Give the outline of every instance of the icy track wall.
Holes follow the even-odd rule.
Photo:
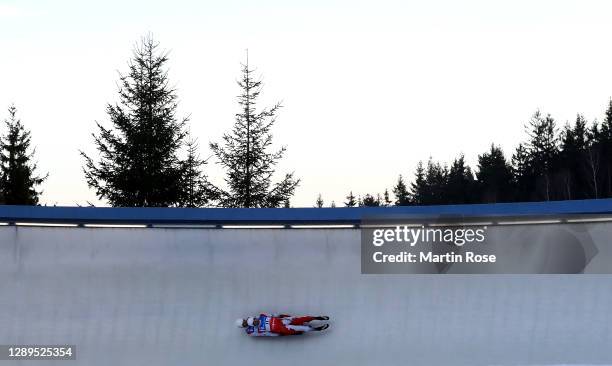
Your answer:
[[[361,275],[360,270],[360,234],[358,229],[222,229],[45,227],[1,226],[0,231],[0,344],[76,344],[77,361],[63,361],[77,365],[350,365],[504,365],[612,364],[611,337],[612,275]],[[323,334],[269,339],[251,339],[232,324],[237,317],[263,311],[330,315],[332,327]],[[47,364],[42,361],[21,361],[14,364]]]

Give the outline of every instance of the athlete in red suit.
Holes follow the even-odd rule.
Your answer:
[[[316,327],[306,324],[314,320],[329,320],[328,316],[302,316],[296,317],[285,314],[275,314],[269,315],[265,314],[261,314],[257,317],[251,317],[244,319],[237,319],[236,325],[245,329],[246,333],[251,336],[276,336],[297,335],[312,331],[320,331],[328,328],[328,324]]]

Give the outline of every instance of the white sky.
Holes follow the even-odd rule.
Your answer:
[[[313,206],[319,191],[326,202],[341,203],[350,189],[357,195],[391,188],[400,173],[411,178],[417,162],[432,157],[447,162],[462,152],[473,167],[478,156],[494,141],[509,155],[523,136],[523,125],[537,108],[554,116],[561,124],[574,119],[577,112],[600,120],[612,92],[611,1],[387,1],[243,1],[239,0],[211,1],[65,1],[0,0],[0,120],[6,117],[5,108],[14,101],[26,126],[32,130],[40,170],[51,174],[44,185],[43,204],[72,205],[98,201],[83,179],[79,148],[96,155],[90,136],[96,121],[108,122],[104,106],[116,100],[117,71],[124,72],[134,43],[150,31],[170,53],[170,80],[178,89],[181,114],[191,114],[191,131],[199,138],[203,156],[209,156],[208,141],[216,141],[232,126],[239,90],[235,84],[246,49],[265,82],[262,105],[281,100],[285,103],[274,131],[276,143],[289,146],[278,173],[293,169],[303,181],[291,203],[295,206]],[[212,164],[207,171],[215,183],[223,182],[221,171]]]

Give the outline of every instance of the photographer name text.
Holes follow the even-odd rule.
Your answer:
[[[372,245],[379,247],[392,245],[397,246],[405,245],[412,249],[418,245],[422,246],[426,245],[430,248],[439,245],[462,247],[466,245],[481,245],[485,242],[487,227],[471,228],[435,228],[422,226],[418,227],[396,226],[395,228],[377,229],[372,231]],[[376,263],[494,263],[498,260],[495,255],[481,254],[468,250],[460,252],[450,251],[441,254],[431,250],[424,250],[416,252],[402,251],[397,253],[387,254],[380,251],[375,251],[372,256],[372,260]]]

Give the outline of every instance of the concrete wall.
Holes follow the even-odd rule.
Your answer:
[[[86,365],[293,365],[443,365],[612,364],[612,315],[612,276],[594,275],[537,276],[519,275],[360,275],[360,231],[352,229],[281,230],[149,229],[0,227],[0,344],[77,344],[78,356],[71,364]],[[235,318],[263,311],[331,315],[332,326],[326,334],[268,339],[250,339],[232,324]]]

